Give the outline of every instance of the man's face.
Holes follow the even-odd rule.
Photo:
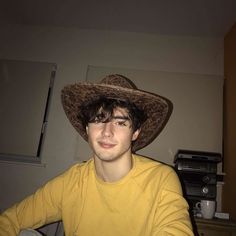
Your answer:
[[[102,161],[109,162],[115,161],[120,158],[125,157],[130,157],[131,151],[131,142],[137,139],[140,130],[133,132],[132,127],[132,121],[128,117],[126,109],[122,108],[116,108],[113,113],[112,117],[109,121],[105,122],[97,121],[88,124],[87,130],[89,143],[93,151],[96,158]]]

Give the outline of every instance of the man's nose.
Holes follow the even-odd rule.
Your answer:
[[[103,126],[102,133],[103,135],[108,137],[113,135],[113,126],[112,122],[105,122]]]

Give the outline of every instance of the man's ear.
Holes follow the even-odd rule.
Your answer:
[[[86,132],[88,136],[88,126],[86,126]]]
[[[135,141],[138,137],[139,133],[140,135],[141,129],[142,128],[138,129],[134,132],[132,137],[132,141]]]

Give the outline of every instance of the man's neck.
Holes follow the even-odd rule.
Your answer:
[[[131,170],[133,165],[132,160],[132,155],[131,155],[128,157],[112,161],[101,161],[100,159],[94,158],[95,166],[96,173],[99,178],[106,182],[114,182],[118,181],[128,174],[130,170]]]

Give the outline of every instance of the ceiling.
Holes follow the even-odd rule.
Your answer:
[[[53,26],[73,27],[83,29],[111,30],[173,35],[182,35],[208,37],[223,37],[230,29],[236,21],[236,0],[41,0],[37,1],[29,0],[4,0],[0,2],[0,23]]]

